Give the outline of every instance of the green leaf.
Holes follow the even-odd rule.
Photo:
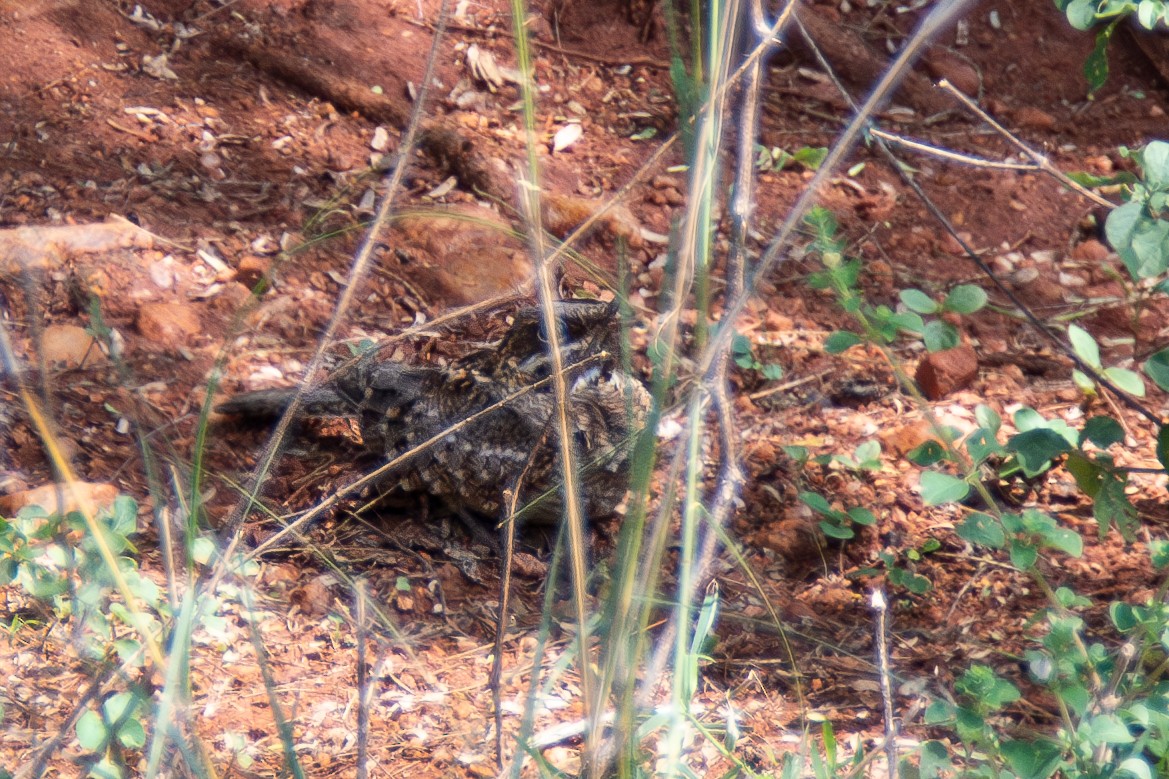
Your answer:
[[[1089,720],[1089,731],[1092,741],[1097,744],[1124,744],[1131,743],[1135,740],[1128,728],[1116,714],[1099,714]]]
[[[1099,349],[1097,342],[1087,331],[1077,325],[1073,324],[1068,327],[1069,339],[1075,353],[1089,366],[1097,370],[1101,370],[1101,365]]]
[[[784,373],[781,365],[770,363],[762,366],[760,373],[766,380],[774,381],[782,378]]]
[[[818,524],[825,536],[839,540],[849,540],[855,537],[855,531],[846,525],[840,524],[838,521],[831,519],[820,520]]]
[[[842,518],[843,514],[835,510],[824,497],[817,493],[805,491],[800,493],[798,497],[807,506],[818,513],[837,518]]]
[[[1144,363],[1143,368],[1144,372],[1150,377],[1159,388],[1165,391],[1169,391],[1169,348],[1165,348],[1155,353]]]
[[[825,147],[803,147],[794,152],[793,156],[794,160],[810,170],[817,170],[825,159],[829,150]]]
[[[858,445],[854,451],[854,458],[862,465],[870,465],[875,462],[879,467],[879,460],[881,451],[880,442],[874,438]]]
[[[1169,188],[1169,143],[1154,140],[1148,143],[1140,152],[1140,160],[1143,171],[1143,177],[1150,189],[1159,190]],[[1139,4],[1146,7],[1151,7],[1153,3],[1145,1]]]
[[[99,762],[91,766],[85,779],[125,779],[125,772],[122,766],[115,762],[107,755],[102,758]]]
[[[955,531],[960,538],[974,544],[995,549],[1002,548],[1007,541],[1001,523],[993,516],[979,512],[974,512],[958,525]]]
[[[1107,56],[1107,48],[1117,23],[1114,21],[1097,34],[1094,47],[1092,51],[1085,60],[1083,70],[1089,89],[1090,94],[1099,90],[1108,79],[1109,71]],[[1074,4],[1080,0],[1073,0]]]
[[[1131,370],[1117,367],[1110,367],[1103,371],[1104,376],[1122,390],[1135,397],[1144,397],[1146,392],[1144,382],[1140,375]]]
[[[910,310],[920,314],[935,314],[941,309],[934,299],[920,290],[911,288],[900,292],[899,297],[902,303]]]
[[[1169,541],[1162,539],[1151,539],[1148,544],[1151,561],[1155,568],[1160,570],[1169,565]]]
[[[782,446],[784,453],[798,464],[803,464],[807,462],[809,455],[807,447],[796,445]]]
[[[1044,537],[1047,546],[1077,558],[1081,557],[1083,552],[1083,541],[1080,534],[1068,528],[1053,528]]]
[[[927,707],[923,716],[923,722],[927,725],[939,725],[951,722],[956,717],[956,710],[954,706],[948,702],[942,699],[934,699]]]
[[[918,595],[922,595],[928,592],[932,589],[932,584],[926,577],[898,568],[893,568],[888,571],[890,582],[895,585],[902,587],[912,593]]]
[[[1085,424],[1080,433],[1080,442],[1090,441],[1101,449],[1106,449],[1110,446],[1124,441],[1125,435],[1123,428],[1115,419],[1105,416],[1096,416],[1089,419]]]
[[[1005,741],[1001,747],[1001,751],[1009,766],[1019,779],[1046,779],[1054,774],[1061,764],[1062,750],[1058,745],[1045,741]]]
[[[1118,777],[1129,775],[1139,779],[1152,779],[1152,770],[1146,761],[1138,757],[1129,757],[1121,762],[1113,776]]]
[[[1084,492],[1088,497],[1094,499],[1098,493],[1106,475],[1106,471],[1101,465],[1086,457],[1079,451],[1073,451],[1069,456],[1065,466],[1073,476],[1080,490]]]
[[[969,494],[970,486],[966,481],[948,474],[936,471],[924,471],[921,475],[922,500],[928,505],[939,505],[962,500]]]
[[[986,293],[981,287],[974,285],[960,285],[952,289],[943,303],[943,309],[962,314],[971,314],[981,309],[986,305],[988,298]]]
[[[1086,31],[1096,24],[1097,20],[1096,12],[1097,0],[1072,0],[1065,8],[1065,13],[1071,26],[1079,31]]]
[[[1163,425],[1158,430],[1157,437],[1156,454],[1159,462],[1163,468],[1169,471],[1169,425]]]
[[[847,510],[847,514],[852,521],[863,526],[871,526],[876,524],[876,517],[870,510],[862,507],[854,507]]]
[[[891,314],[888,318],[888,322],[895,328],[916,334],[923,334],[925,330],[925,324],[920,315],[915,312],[910,311],[900,312],[901,313]]]
[[[1131,201],[1111,210],[1105,221],[1105,235],[1110,245],[1118,252],[1129,249],[1132,234],[1136,227],[1143,219],[1143,208],[1141,203],[1137,201]]]
[[[1160,3],[1147,0],[1143,0],[1137,4],[1136,18],[1139,24],[1147,30],[1152,30],[1157,23],[1160,17]]]
[[[1016,453],[1026,475],[1033,476],[1046,470],[1050,461],[1072,449],[1072,447],[1062,435],[1048,428],[1037,428],[1011,437],[1008,441],[1007,448]]]
[[[923,779],[939,779],[943,776],[952,776],[954,772],[954,767],[949,755],[946,745],[939,741],[927,741],[921,745],[920,754],[919,776]]]
[[[95,710],[86,710],[78,720],[76,726],[76,731],[79,742],[83,748],[91,752],[98,752],[105,748],[108,736],[106,726],[100,715]]]
[[[1135,227],[1132,233],[1128,252],[1118,252],[1131,275],[1136,279],[1152,278],[1161,274],[1169,267],[1169,222],[1164,220],[1143,218]]]
[[[988,431],[992,435],[996,434],[1001,426],[1001,417],[991,407],[981,404],[975,408],[975,418],[980,427]]]
[[[1122,474],[1105,470],[1100,487],[1093,502],[1093,514],[1099,526],[1101,538],[1105,535],[1110,527],[1115,525],[1118,531],[1127,542],[1133,542],[1140,525],[1137,511],[1125,493],[1126,477]]]
[[[923,340],[927,350],[932,353],[954,348],[960,344],[960,336],[957,328],[948,322],[941,320],[932,320],[925,325],[923,333]]]
[[[146,742],[146,734],[142,724],[137,718],[131,718],[122,724],[117,733],[117,738],[120,744],[125,748],[138,750],[145,746]]]
[[[922,467],[927,467],[947,458],[947,453],[943,446],[938,442],[934,440],[928,440],[909,452],[906,456],[912,463]]]
[[[839,354],[854,346],[864,342],[858,335],[845,331],[835,331],[826,338],[824,344],[825,351],[829,354]]]
[[[1021,570],[1025,571],[1031,569],[1035,564],[1038,558],[1038,551],[1031,544],[1014,539],[1009,542],[1009,552],[1012,564]]]

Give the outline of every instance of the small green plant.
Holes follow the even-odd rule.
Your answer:
[[[790,153],[778,147],[769,148],[757,144],[756,149],[755,168],[760,171],[779,171],[791,165],[798,165],[813,171],[818,169],[827,155],[828,151],[827,147],[812,147],[804,146]]]
[[[1124,195],[1127,202],[1111,211],[1105,222],[1105,235],[1119,255],[1130,275],[1138,282],[1163,276],[1169,268],[1169,219],[1164,218],[1169,215],[1169,142],[1153,141],[1140,149],[1131,150],[1124,147],[1120,149],[1121,156],[1131,159],[1140,167],[1141,177],[1124,188]],[[1160,291],[1166,292],[1165,282],[1161,281]]]
[[[926,577],[916,572],[916,566],[928,554],[935,552],[941,548],[940,542],[934,538],[929,538],[919,547],[909,549],[899,555],[889,551],[882,551],[877,555],[884,567],[888,581],[893,586],[902,588],[914,595],[924,595],[932,589],[932,582]],[[869,569],[860,573],[870,575],[876,571]]]
[[[899,296],[902,303],[909,311],[920,316],[939,316],[946,313],[971,314],[983,308],[987,302],[987,295],[980,287],[973,285],[958,285],[952,289],[940,304],[923,291],[916,289],[903,290]],[[906,328],[921,337],[928,351],[935,352],[956,347],[961,343],[957,327],[941,318],[932,318],[928,320],[921,319]]]
[[[741,334],[735,334],[732,345],[732,354],[735,364],[742,369],[756,372],[766,380],[777,380],[783,377],[783,367],[775,363],[762,363],[756,355],[752,344],[749,338]]]
[[[867,302],[858,284],[862,265],[859,259],[845,257],[843,241],[837,237],[838,223],[834,215],[825,208],[813,208],[804,221],[814,232],[815,237],[809,249],[821,257],[823,269],[810,275],[809,283],[813,288],[832,291],[845,312],[851,315],[861,330],[860,334],[844,331],[833,332],[825,341],[825,350],[831,354],[837,354],[865,341],[883,345],[894,344],[904,333],[921,337],[929,351],[938,351],[960,345],[958,329],[939,315],[947,313],[971,314],[985,306],[988,297],[982,289],[973,285],[959,285],[952,289],[940,304],[922,290],[911,289],[901,292],[900,299],[904,310],[897,311],[886,305],[873,305]]]
[[[823,517],[819,524],[821,530],[828,537],[843,540],[848,540],[855,537],[854,525],[871,526],[876,523],[876,517],[871,511],[862,507],[853,507],[843,511],[834,508],[828,500],[818,493],[805,491],[800,493],[799,497],[802,502],[818,514]]]
[[[1169,4],[1162,0],[1055,0],[1056,5],[1066,16],[1071,26],[1078,30],[1087,31],[1100,24],[1106,25],[1097,33],[1095,47],[1084,63],[1084,73],[1089,85],[1089,92],[1095,92],[1107,81],[1109,70],[1107,58],[1107,47],[1119,24],[1126,19],[1132,17],[1147,31],[1169,23]]]
[[[91,768],[89,776],[104,779],[120,779],[128,775],[121,749],[140,750],[146,745],[146,732],[141,718],[148,707],[148,698],[139,691],[115,693],[105,700],[99,708],[87,710],[79,719],[75,728],[78,740],[82,747],[101,758]]]
[[[1103,367],[1099,345],[1090,333],[1076,325],[1070,325],[1068,329],[1069,340],[1077,356],[1096,373],[1103,376],[1122,390],[1136,397],[1145,397],[1145,384],[1140,375],[1133,371],[1117,367]],[[1087,394],[1094,395],[1098,394],[1097,381],[1080,370],[1075,368],[1072,375],[1077,386]]]

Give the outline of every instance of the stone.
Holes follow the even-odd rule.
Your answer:
[[[50,368],[68,369],[82,367],[92,367],[109,361],[94,337],[83,328],[75,325],[54,324],[46,327],[42,334],[41,349],[44,360]]]
[[[1109,248],[1099,240],[1094,239],[1088,239],[1075,246],[1072,251],[1072,257],[1077,260],[1093,262],[1100,262],[1105,260],[1110,256],[1111,252]]]
[[[1056,127],[1056,120],[1053,116],[1038,108],[1031,106],[1024,106],[1014,111],[1014,120],[1021,128],[1046,131],[1053,131]]]
[[[136,320],[138,330],[146,338],[157,345],[169,348],[175,348],[188,345],[192,339],[204,331],[198,311],[194,305],[185,303],[146,303],[139,308]]]
[[[51,513],[67,513],[71,511],[80,510],[83,505],[87,504],[97,509],[110,507],[118,495],[118,490],[114,485],[106,483],[75,482],[71,485],[48,484],[0,497],[0,512],[9,517],[27,506],[39,506]],[[61,503],[57,503],[59,498],[63,499]]]
[[[270,272],[272,264],[272,258],[253,255],[245,255],[239,262],[236,269],[238,281],[250,287],[254,285]]]
[[[919,420],[879,431],[878,436],[885,450],[900,457],[904,456],[929,440],[937,440],[931,425],[925,420]]]
[[[514,292],[530,280],[533,270],[527,249],[513,234],[513,227],[492,211],[476,206],[455,206],[450,208],[409,214],[398,220],[395,231],[401,239],[396,252],[385,261],[392,269],[415,287],[432,294],[437,308],[466,305]]]
[[[929,400],[936,401],[957,390],[965,388],[976,378],[978,371],[978,359],[975,350],[968,343],[957,347],[929,354],[921,361],[916,372],[915,379],[922,392]]]

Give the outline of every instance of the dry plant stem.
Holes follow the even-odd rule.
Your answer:
[[[519,497],[534,460],[535,454],[544,444],[548,431],[546,427],[540,443],[533,447],[526,463],[507,497],[507,516],[500,530],[503,536],[503,556],[499,587],[499,597],[492,667],[489,678],[489,684],[492,694],[495,735],[496,762],[499,769],[503,769],[503,744],[502,725],[503,721],[501,684],[503,664],[502,656],[509,612],[516,531],[516,517]]]
[[[878,129],[874,127],[869,129],[869,134],[874,137],[912,151],[923,153],[940,159],[977,168],[1019,171],[1032,171],[1043,170],[1040,166],[1034,163],[1017,163],[988,160],[913,140]]]
[[[354,587],[356,624],[355,628],[356,650],[356,676],[358,701],[356,738],[357,742],[356,779],[365,779],[368,775],[369,712],[372,689],[370,682],[367,655],[368,631],[367,605],[368,597],[364,580],[357,580]]]
[[[414,150],[426,97],[431,84],[444,24],[447,16],[448,0],[442,0],[439,13],[439,28],[433,40],[419,96],[409,124],[400,144],[397,162],[387,177],[386,191],[375,217],[351,267],[347,284],[343,289],[334,312],[323,333],[318,347],[305,370],[307,376],[313,376],[322,365],[325,351],[332,342],[336,331],[351,305],[360,282],[365,276],[370,264],[373,252],[388,221],[398,191]],[[254,504],[266,476],[275,462],[292,421],[296,418],[306,385],[301,385],[282,416],[253,473],[252,484],[245,499],[236,506],[227,522],[226,534],[229,539],[228,545],[212,577],[214,584],[224,574],[241,539],[240,529],[244,520]]]
[[[559,324],[554,305],[556,296],[553,272],[555,265],[546,248],[544,231],[540,219],[539,165],[536,151],[537,141],[535,129],[535,91],[532,79],[533,67],[525,25],[526,11],[523,0],[510,0],[517,62],[521,76],[519,82],[522,102],[527,158],[526,174],[520,178],[519,203],[529,233],[535,268],[535,289],[551,360],[555,419],[563,481],[564,506],[569,550],[569,560],[573,590],[572,597],[577,624],[580,680],[585,717],[591,721],[585,742],[584,757],[596,749],[601,731],[598,716],[600,708],[590,651],[587,593],[586,540],[573,433],[568,406],[569,402]]]
[[[884,591],[878,587],[871,593],[871,606],[876,613],[875,638],[877,653],[877,664],[883,708],[885,732],[885,747],[888,770],[888,776],[897,779],[898,772],[896,738],[897,728],[894,717],[893,694],[889,661],[888,638],[889,634],[888,615],[888,602]]]
[[[946,91],[968,110],[976,115],[1035,162],[1039,168],[1053,177],[1065,186],[1100,206],[1111,209],[1112,203],[1074,181],[1051,163],[1046,156],[1031,149],[991,117],[966,95],[951,84],[945,78],[938,82],[938,87]]]
[[[834,372],[834,369],[826,369],[812,374],[780,384],[747,395],[747,397],[753,401],[779,394],[803,385],[820,380]]]
[[[1122,699],[1117,693],[1123,679],[1128,672],[1133,661],[1137,656],[1137,646],[1134,640],[1129,640],[1122,645],[1117,655],[1116,666],[1113,671],[1108,687],[1096,699],[1096,708],[1098,714],[1113,715]],[[1094,761],[1096,765],[1105,765],[1111,758],[1112,744],[1106,741],[1099,744],[1094,755]]]

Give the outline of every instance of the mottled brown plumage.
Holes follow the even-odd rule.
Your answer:
[[[504,493],[520,484],[521,516],[528,521],[555,522],[562,513],[561,475],[553,383],[524,390],[552,374],[538,309],[524,309],[496,346],[474,352],[448,366],[415,365],[381,359],[375,352],[304,392],[302,399],[305,416],[356,418],[366,447],[379,456],[392,460],[440,436],[408,460],[392,477],[403,490],[430,492],[456,509],[498,519],[505,512]],[[626,493],[629,453],[649,411],[650,397],[642,382],[618,367],[618,324],[613,306],[588,302],[557,303],[571,423],[585,510],[591,516],[610,515]],[[264,390],[240,395],[217,407],[222,413],[274,417],[290,403],[293,390]],[[502,405],[464,424],[467,419],[497,404]]]

